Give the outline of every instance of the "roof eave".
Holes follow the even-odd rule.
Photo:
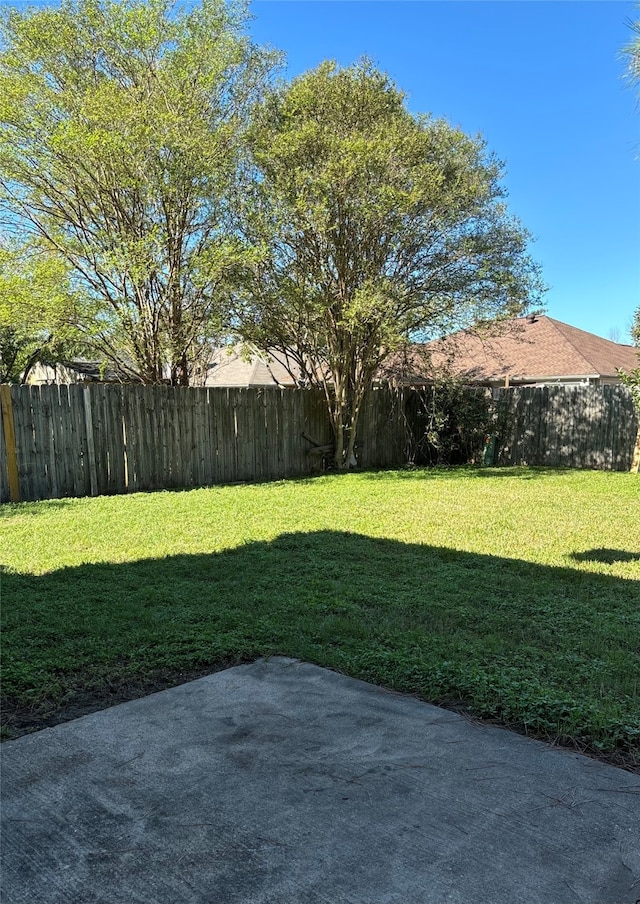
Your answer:
[[[526,375],[514,377],[507,375],[486,378],[494,382],[504,381],[508,377],[510,385],[518,383],[547,382],[563,382],[579,380],[585,381],[588,380],[600,379],[606,375],[595,373],[585,374],[542,375]]]

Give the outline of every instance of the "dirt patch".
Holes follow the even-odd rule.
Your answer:
[[[32,706],[9,697],[2,700],[2,718],[1,741],[11,740],[33,732],[52,727],[74,719],[174,687],[240,664],[255,661],[255,657],[238,657],[195,669],[157,669],[145,677],[106,682],[97,686],[70,691],[62,701],[44,701]]]

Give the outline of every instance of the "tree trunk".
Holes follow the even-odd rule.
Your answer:
[[[344,424],[342,418],[342,414],[338,412],[335,428],[335,450],[334,461],[337,469],[341,470],[345,468],[344,455]]]
[[[26,386],[29,375],[31,371],[37,362],[40,355],[42,351],[42,348],[39,348],[31,355],[27,362],[21,378],[21,383]]]
[[[339,470],[344,469],[345,423],[345,407],[344,388],[342,376],[339,371],[334,370],[332,375],[333,383],[333,394],[332,414],[331,419],[335,442],[334,465]]]
[[[352,467],[358,464],[355,455],[355,446],[357,435],[357,428],[362,400],[361,399],[354,405],[354,409],[351,415],[351,425],[348,445],[345,464],[346,467]]]

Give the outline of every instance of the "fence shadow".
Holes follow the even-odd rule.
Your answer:
[[[467,705],[474,713],[542,735],[629,747],[634,719],[633,685],[640,683],[639,638],[632,627],[640,596],[640,581],[457,551],[339,532],[285,534],[270,542],[248,542],[241,547],[210,554],[172,556],[123,564],[86,564],[38,576],[2,572],[4,711],[9,736],[69,719],[237,663],[276,653],[304,659],[440,703]]]

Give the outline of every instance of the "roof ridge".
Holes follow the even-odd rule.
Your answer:
[[[621,347],[633,349],[637,347],[633,343],[625,342],[618,342],[614,340],[606,338],[581,328],[547,316],[546,319],[550,320],[556,325],[560,327],[565,327],[574,332],[578,332],[598,341],[619,348]]]
[[[578,329],[548,316],[547,318],[554,328],[571,347],[576,354],[591,368],[598,373],[598,368],[583,352],[575,343],[573,339],[562,327],[569,327],[569,329],[584,333],[588,336],[593,337],[596,335]],[[602,337],[595,337],[599,339]]]
[[[261,363],[261,359],[258,351],[253,347],[250,354],[250,369],[248,377],[248,385],[250,385],[254,382],[257,377],[259,364]]]

